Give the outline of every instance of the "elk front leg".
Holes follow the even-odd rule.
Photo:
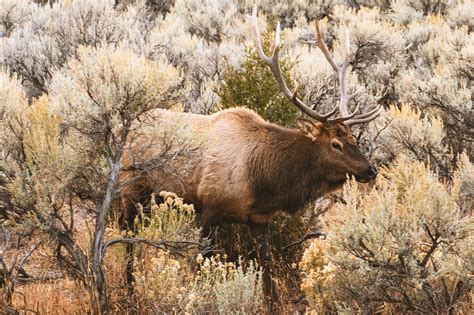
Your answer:
[[[273,302],[278,301],[278,296],[271,275],[271,259],[269,243],[269,224],[263,224],[251,223],[250,228],[255,243],[257,255],[258,262],[263,268],[263,274],[262,276],[265,299],[269,302],[271,308],[273,304]]]
[[[213,255],[215,251],[216,241],[216,236],[218,224],[216,220],[214,220],[210,217],[204,214],[203,214],[201,226],[202,226],[201,233],[200,232],[202,247],[200,251],[201,255],[205,258],[209,258]]]
[[[121,230],[133,229],[133,223],[134,219],[138,212],[134,203],[130,198],[126,197],[122,197],[122,213],[119,221]],[[134,279],[133,274],[134,265],[133,267],[135,249],[135,245],[130,243],[126,245],[126,267],[125,271],[126,275],[126,282],[128,293],[133,296],[133,283]]]
[[[139,209],[136,205],[141,204],[146,210],[150,206],[152,191],[151,186],[146,182],[135,182],[123,188],[121,195],[121,201],[122,211],[119,218],[120,230],[131,230],[135,234],[135,229],[134,222],[139,213]],[[133,293],[133,283],[134,279],[133,275],[134,267],[133,265],[135,253],[135,244],[128,243],[130,244],[126,244],[126,274],[127,288],[131,296]]]

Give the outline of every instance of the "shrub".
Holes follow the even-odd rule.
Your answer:
[[[167,311],[181,313],[181,312],[192,313],[196,312],[217,313],[247,314],[259,310],[263,312],[262,273],[253,262],[246,264],[240,260],[238,264],[223,261],[219,256],[203,259],[201,255],[197,257],[199,271],[195,274],[189,263],[182,259],[175,258],[166,252],[161,252],[147,259],[145,264],[142,259],[142,268],[135,273],[136,279],[136,289],[146,310],[157,312]]]
[[[0,37],[1,46],[0,51],[0,61],[2,65],[8,66],[9,70],[21,75],[30,97],[35,97],[47,92],[47,85],[55,69],[60,68],[67,63],[68,58],[76,57],[77,48],[84,46],[98,47],[105,44],[113,46],[123,44],[140,51],[144,45],[144,37],[150,32],[146,29],[153,26],[149,16],[141,16],[145,10],[141,11],[138,3],[134,7],[122,12],[114,9],[115,1],[111,0],[100,1],[86,0],[69,1],[65,0],[60,0],[48,5],[41,6],[30,1],[19,1],[13,6],[10,1],[1,1],[0,6],[4,23],[5,37]]]
[[[189,1],[177,0],[175,3],[175,10],[183,18],[184,26],[190,34],[195,35],[204,39],[208,42],[216,41],[217,42],[221,42],[223,37],[229,34],[228,33],[233,31],[235,21],[234,17],[237,12],[237,8],[233,1],[206,0],[202,0],[190,2]]]
[[[450,185],[443,184],[422,162],[410,162],[400,159],[392,167],[383,170],[374,187],[362,194],[354,180],[346,185],[344,193],[346,203],[338,206],[328,213],[324,220],[328,233],[326,241],[314,241],[306,251],[300,265],[305,276],[302,286],[312,309],[323,312],[329,310],[374,311],[381,308],[397,313],[442,313],[467,311],[469,304],[469,294],[472,283],[472,256],[469,249],[473,245],[472,217],[463,216],[459,206],[460,188],[466,180],[457,176]]]
[[[234,70],[229,67],[223,78],[223,83],[218,93],[221,99],[220,109],[223,109],[238,106],[243,106],[254,110],[264,118],[270,121],[284,125],[293,125],[298,112],[297,108],[287,99],[281,91],[273,75],[268,67],[260,58],[257,52],[253,47],[246,50],[246,58],[240,70]],[[284,77],[290,89],[294,88],[290,79],[290,72],[293,65],[287,57],[280,60],[280,66]],[[269,50],[271,32],[266,32],[262,34],[264,51],[269,55]]]
[[[76,286],[63,279],[54,290],[61,310],[67,310],[69,292],[84,302],[79,312],[93,308],[94,292],[84,295],[95,275],[91,271],[91,247],[93,220],[99,211],[103,228],[111,204],[102,197],[116,194],[121,187],[114,184],[120,168],[120,146],[137,135],[146,134],[165,152],[154,161],[152,167],[165,168],[196,150],[180,139],[183,134],[161,130],[159,123],[144,127],[146,123],[136,118],[143,112],[172,104],[187,111],[209,114],[224,107],[249,106],[271,121],[290,126],[298,112],[281,93],[271,73],[256,55],[246,14],[250,13],[255,1],[239,0],[104,0],[0,0],[0,197],[0,238],[12,244],[18,234],[44,238],[45,252],[35,252],[24,268],[33,276],[43,268],[34,259],[58,255],[57,274],[69,271],[84,281]],[[418,174],[420,185],[426,182],[415,166],[429,161],[433,181],[421,188],[412,188],[428,203],[427,196],[443,205],[443,193],[459,207],[453,221],[472,215],[473,185],[473,136],[472,104],[474,52],[474,2],[463,0],[352,0],[302,0],[280,1],[261,0],[259,9],[270,19],[280,20],[285,44],[281,51],[283,70],[289,86],[295,78],[301,85],[301,98],[325,113],[337,103],[339,89],[333,71],[320,51],[306,42],[315,38],[313,20],[320,19],[321,31],[337,63],[343,55],[342,41],[347,27],[351,36],[352,56],[347,80],[349,92],[362,89],[350,107],[364,111],[380,103],[386,109],[376,121],[352,129],[371,162],[389,166],[403,153],[408,173]],[[473,270],[453,268],[456,248],[459,262],[464,262],[471,247],[444,234],[441,242],[426,265],[426,278],[421,278],[415,257],[424,251],[429,235],[423,234],[423,222],[405,218],[407,199],[392,201],[379,215],[393,214],[386,223],[396,227],[405,224],[404,231],[416,239],[407,241],[406,271],[377,268],[351,256],[345,242],[360,250],[347,233],[348,226],[365,227],[334,218],[336,213],[350,213],[340,204],[327,215],[325,226],[340,237],[337,241],[331,236],[323,243],[314,242],[306,260],[314,259],[330,277],[313,279],[305,270],[305,287],[312,308],[324,312],[359,309],[366,304],[373,310],[383,303],[388,312],[415,312],[433,297],[432,311],[462,312],[466,281],[456,289],[451,270],[457,269],[462,280]],[[156,253],[139,245],[137,275],[144,275],[143,299],[134,304],[148,311],[175,310],[185,312],[193,307],[199,312],[243,312],[259,304],[258,288],[249,285],[260,280],[247,261],[233,264],[214,258],[209,277],[195,274],[193,263],[197,251],[191,250],[181,257],[169,249]],[[299,295],[299,272],[292,264],[301,259],[301,246],[283,248],[319,228],[319,209],[309,209],[296,216],[278,216],[272,226],[273,271],[280,296],[289,301]],[[142,217],[141,237],[198,240],[192,217],[163,226],[170,219],[163,215],[180,207],[175,203],[153,221]],[[110,312],[123,312],[131,300],[123,285],[124,265],[123,246],[115,246],[106,252],[107,291],[114,303]],[[232,262],[255,253],[247,226],[219,227],[221,248]],[[386,175],[359,200],[349,188],[348,194],[360,201],[361,216],[377,216],[375,201],[392,193],[405,197],[410,192],[398,190],[394,175]],[[17,284],[13,302],[20,309],[55,310],[50,299],[41,299],[42,283],[25,286]],[[392,238],[376,250],[377,259],[385,259],[391,250],[406,246]],[[372,235],[385,227],[384,222],[366,227],[364,245],[376,246]],[[24,240],[17,249],[5,244],[7,262],[27,245]],[[289,305],[288,313],[302,310],[306,302]],[[271,31],[264,34],[265,51],[270,52]],[[436,205],[426,211],[418,204],[417,216],[433,213]],[[241,267],[244,274],[235,277],[228,272]],[[384,289],[401,303],[382,295]],[[408,306],[403,291],[415,306]],[[402,168],[400,161],[389,173]],[[446,289],[453,299],[446,303]],[[360,284],[375,279],[367,288]],[[354,266],[343,262],[351,257]],[[33,299],[24,302],[22,294]]]
[[[222,270],[221,279],[215,282],[213,290],[215,296],[217,309],[220,314],[248,314],[264,310],[262,287],[262,273],[251,260],[248,265],[244,270],[242,259],[238,261],[238,265],[234,264],[228,264],[227,271],[222,272],[224,264],[218,261],[213,267],[210,263],[211,268],[207,267],[210,271],[206,274],[212,274],[213,270]],[[206,268],[201,271],[205,272]]]
[[[451,160],[449,152],[444,142],[445,134],[443,123],[441,119],[437,117],[422,116],[421,112],[407,105],[402,105],[400,108],[393,106],[388,110],[384,118],[379,120],[378,124],[386,126],[379,133],[379,140],[382,144],[376,152],[375,158],[381,161],[393,161],[398,155],[402,154],[410,160],[420,161],[430,161],[430,165],[434,170],[442,172],[443,177],[451,174],[451,168],[450,164]]]
[[[207,260],[198,254],[196,262],[188,259],[197,255],[195,246],[191,251],[185,252],[181,251],[177,252],[177,247],[165,248],[156,252],[147,247],[138,247],[136,260],[138,265],[134,274],[136,279],[135,287],[138,299],[143,303],[144,311],[163,312],[213,312],[243,314],[260,309],[263,303],[261,271],[252,261],[245,263],[242,259],[238,263],[228,263],[218,255]],[[136,221],[136,231],[137,237],[144,237],[151,240],[165,240],[173,246],[173,241],[195,243],[199,242],[199,230],[195,224],[194,210],[192,206],[184,204],[182,199],[171,193],[161,192],[160,196],[164,198],[164,202],[159,205],[152,201],[150,214],[146,216],[140,216]],[[109,230],[109,234],[121,232]]]
[[[163,202],[158,205],[153,195],[151,199],[151,214],[145,214],[142,207],[139,215],[135,220],[135,232],[137,236],[146,238],[152,240],[157,240],[164,239],[169,241],[178,240],[183,240],[198,241],[199,237],[199,232],[195,224],[195,215],[193,206],[183,203],[183,199],[177,197],[174,193],[166,192],[161,192],[159,197],[163,198]]]
[[[167,107],[178,92],[181,79],[178,70],[163,60],[153,61],[137,54],[127,48],[120,49],[110,46],[103,46],[98,48],[82,47],[78,48],[78,58],[70,60],[61,71],[55,71],[48,87],[52,112],[59,114],[62,118],[63,142],[74,150],[78,159],[85,162],[83,168],[79,170],[78,180],[87,178],[87,181],[75,187],[94,198],[101,196],[106,173],[109,169],[104,159],[106,155],[116,155],[114,159],[120,159],[114,150],[122,151],[133,120],[145,112],[157,107]]]
[[[18,144],[18,138],[25,123],[25,112],[28,105],[25,93],[17,76],[18,75],[11,75],[3,69],[0,69],[0,134],[0,148],[2,156],[1,162],[5,162],[4,158],[8,155],[13,154],[13,151],[19,151]]]
[[[21,143],[22,131],[26,123],[26,118],[25,113],[27,106],[26,96],[16,75],[11,76],[2,69],[0,69],[0,216],[6,217],[6,213],[11,201],[6,185],[15,175],[21,168],[17,163],[26,161]]]
[[[76,276],[92,289],[97,289],[97,296],[91,295],[98,303],[93,307],[105,309],[107,305],[102,267],[102,253],[105,249],[103,235],[112,197],[117,186],[121,158],[133,121],[144,112],[159,107],[165,107],[178,89],[180,78],[178,70],[164,61],[152,61],[134,53],[129,49],[112,49],[108,46],[97,48],[79,47],[77,59],[71,59],[63,69],[54,73],[48,89],[49,95],[33,100],[31,106],[21,105],[13,109],[6,107],[2,109],[13,121],[0,120],[1,128],[15,136],[10,139],[15,146],[1,146],[7,156],[12,154],[12,148],[20,148],[18,157],[10,159],[4,167],[7,177],[1,188],[7,194],[8,210],[10,215],[33,230],[37,230],[54,239],[65,248],[72,259],[69,265]],[[82,202],[81,206],[95,207],[99,213],[96,219],[94,241],[89,252],[80,247],[74,235],[74,209],[72,200],[76,197],[85,198],[90,202]],[[22,100],[13,92],[5,93],[9,100]],[[3,84],[15,86],[12,80]]]

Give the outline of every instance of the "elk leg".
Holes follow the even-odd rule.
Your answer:
[[[134,218],[138,212],[134,203],[128,196],[126,197],[122,197],[122,212],[120,220],[120,226],[121,230],[127,230],[133,228],[133,224]],[[125,271],[126,277],[126,284],[129,295],[133,295],[133,283],[134,279],[133,274],[133,262],[135,250],[134,244],[128,243],[126,246],[126,251],[125,255],[126,263],[126,267]]]
[[[201,232],[201,242],[203,245],[201,249],[201,255],[205,258],[210,258],[214,253],[214,251],[216,243],[216,239],[217,225],[210,222],[210,220],[203,220]]]
[[[121,230],[131,230],[135,233],[134,221],[139,212],[137,205],[138,203],[142,204],[146,209],[150,204],[150,198],[152,191],[145,183],[134,183],[127,187],[122,192],[121,200],[122,206],[122,212],[119,219]],[[127,288],[130,295],[133,295],[133,283],[134,279],[133,274],[133,263],[135,251],[135,245],[130,243],[126,244],[126,274]]]
[[[126,244],[126,280],[128,293],[131,295],[133,294],[133,284],[134,280],[133,271],[134,267],[133,264],[135,252],[135,245],[130,243]]]
[[[262,276],[265,299],[269,302],[271,308],[274,302],[278,301],[278,296],[276,291],[275,286],[271,277],[271,265],[270,267],[271,260],[269,244],[269,224],[263,224],[252,223],[250,226],[251,233],[255,243],[257,255],[258,262],[263,268],[263,274]]]

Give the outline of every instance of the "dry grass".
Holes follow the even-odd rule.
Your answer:
[[[19,286],[15,292],[13,302],[15,310],[41,314],[84,314],[90,311],[91,308],[87,291],[84,287],[75,281],[67,278],[62,280],[38,283],[33,283]]]
[[[24,266],[24,270],[37,279],[45,279],[56,278],[52,280],[41,280],[21,281],[16,284],[13,296],[13,309],[20,312],[42,314],[81,314],[90,313],[92,309],[92,299],[86,286],[81,282],[66,275],[61,269],[61,264],[56,258],[54,253],[49,246],[42,246],[34,252],[31,258]],[[125,285],[125,270],[124,251],[121,246],[116,246],[106,255],[105,266],[108,282],[108,289],[111,311],[115,313],[121,313],[136,308],[128,295]],[[88,230],[83,223],[84,230],[78,230],[76,235],[84,235],[80,242],[85,247],[88,240]],[[10,262],[17,251],[12,249],[6,252],[4,256],[6,261]],[[0,314],[3,305],[0,301]],[[20,256],[24,250],[19,250]]]
[[[249,267],[250,260],[236,264],[217,258],[213,263],[199,267],[196,261],[197,249],[184,253],[184,257],[173,256],[163,251],[141,246],[136,249],[135,276],[137,280],[135,286],[135,294],[131,295],[127,290],[125,276],[125,245],[117,245],[109,248],[106,253],[104,264],[107,280],[107,291],[110,303],[110,311],[114,313],[139,313],[160,312],[166,309],[172,312],[183,312],[191,310],[199,312],[214,313],[235,308],[250,309],[259,308],[263,313],[265,305],[258,296],[261,292],[261,284],[254,286],[259,282],[256,269]],[[23,267],[26,272],[36,279],[56,279],[47,281],[33,280],[17,282],[14,290],[12,308],[18,312],[49,314],[82,314],[92,311],[92,298],[86,286],[80,281],[69,276],[60,260],[56,256],[54,240],[44,238],[41,244]],[[78,244],[86,253],[90,243],[92,217],[77,206],[74,216],[75,226],[75,237]],[[34,244],[41,240],[38,234],[22,241],[19,250],[15,243],[15,236],[11,235],[10,240],[2,245],[4,261],[11,262],[17,253],[20,258]],[[163,209],[157,207],[157,215],[152,222],[164,220],[168,227],[174,223],[188,227],[178,218],[181,212],[173,212],[175,217],[163,214]],[[145,235],[157,233],[158,229],[148,221],[139,231]],[[120,233],[116,224],[112,224],[107,231],[108,237],[115,237]],[[66,251],[62,250],[62,255],[67,259]],[[186,228],[187,233],[194,235],[190,230]],[[222,298],[220,291],[226,292]],[[162,276],[162,269],[167,271]]]

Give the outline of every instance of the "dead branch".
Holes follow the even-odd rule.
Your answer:
[[[311,239],[323,237],[323,240],[326,239],[326,234],[325,234],[321,232],[312,232],[314,233],[309,233],[305,235],[299,240],[292,243],[282,248],[284,250],[286,250],[292,247],[300,244],[304,242],[309,239]]]
[[[202,244],[198,242],[188,241],[176,241],[164,240],[154,241],[146,238],[138,237],[133,237],[131,238],[114,238],[109,240],[104,244],[103,251],[103,256],[105,254],[105,250],[110,246],[118,244],[144,244],[153,247],[157,249],[170,251],[172,254],[181,255],[178,251],[186,250],[194,247],[198,247],[202,245]]]

